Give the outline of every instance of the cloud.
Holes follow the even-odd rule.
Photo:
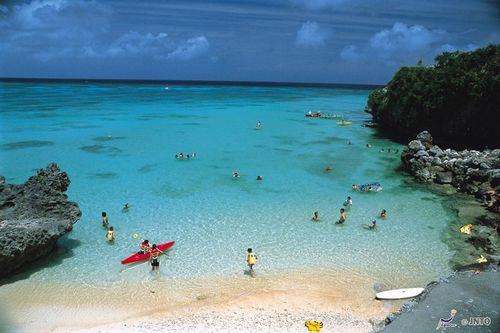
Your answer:
[[[340,54],[341,58],[347,61],[353,62],[357,62],[361,59],[361,55],[359,52],[358,48],[354,45],[350,45],[343,48]]]
[[[293,2],[299,6],[312,10],[318,10],[330,8],[336,8],[340,5],[345,3],[349,1],[346,0],[292,0]]]
[[[446,32],[442,30],[430,30],[420,25],[409,26],[403,23],[396,22],[391,29],[385,29],[375,34],[370,40],[370,45],[373,49],[380,50],[384,52],[391,52],[396,50],[413,52],[428,48],[433,43],[441,40]]]
[[[479,46],[473,43],[470,43],[461,47],[450,44],[444,44],[439,47],[434,51],[435,55],[438,55],[444,52],[448,52],[463,51],[468,52],[476,50]]]
[[[327,36],[327,32],[320,28],[319,23],[312,21],[308,21],[303,23],[301,27],[297,32],[296,37],[295,44],[300,47],[313,47],[323,45],[325,40]]]
[[[207,52],[209,47],[209,42],[205,36],[199,36],[197,37],[191,38],[184,42],[180,45],[173,51],[168,54],[167,59],[178,59],[186,61],[198,56]]]
[[[24,53],[38,61],[48,61],[58,59],[92,58],[111,59],[123,58],[144,57],[159,61],[172,60],[189,60],[204,53],[208,50],[208,41],[205,36],[183,39],[174,39],[164,32],[110,32],[115,14],[112,8],[104,4],[91,0],[35,0],[30,2],[10,7],[0,6],[0,15],[4,17],[0,22],[0,50],[14,54]],[[175,56],[170,56],[172,52]]]
[[[429,29],[421,25],[416,25],[410,26],[400,22],[396,22],[391,28],[383,29],[375,34],[364,44],[346,46],[341,50],[340,55],[341,59],[350,62],[375,61],[379,60],[391,65],[398,63],[412,62],[425,57],[430,59],[434,57],[436,48],[445,41],[454,36],[443,30],[433,29]]]

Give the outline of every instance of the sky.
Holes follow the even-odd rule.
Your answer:
[[[494,0],[415,0],[411,1],[379,0],[176,0],[169,1],[121,0],[29,0],[27,1],[0,1],[0,77],[81,78],[97,79],[208,80],[297,82],[385,84],[400,66],[416,64],[419,59],[430,65],[435,56],[444,51],[470,51],[489,44],[500,42],[500,4]]]

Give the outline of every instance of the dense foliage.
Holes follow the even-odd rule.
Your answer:
[[[372,113],[375,122],[378,122],[381,129],[407,140],[414,138],[417,133],[423,130],[429,130],[438,143],[457,147],[500,147],[500,45],[491,45],[471,52],[446,52],[436,57],[436,65],[425,67],[420,64],[414,67],[404,67],[399,70],[385,88],[376,90],[371,93],[368,100],[368,112]]]

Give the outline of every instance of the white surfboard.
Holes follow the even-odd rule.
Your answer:
[[[390,290],[377,293],[376,296],[377,299],[386,300],[393,300],[409,298],[415,297],[421,294],[425,289],[423,288],[404,288],[406,289],[402,289]]]

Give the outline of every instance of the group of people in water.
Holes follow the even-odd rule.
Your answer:
[[[351,209],[353,202],[352,198],[349,195],[344,202],[343,204],[344,208],[340,208],[340,215],[339,220],[335,223],[338,224],[344,224],[347,220],[347,211]],[[373,230],[377,228],[376,220],[372,220],[370,225],[366,224],[362,224],[364,228]],[[316,222],[321,220],[320,219],[319,212],[315,211],[312,216],[311,220]],[[382,209],[382,210],[379,215],[379,218],[385,219],[387,217],[387,213],[386,209]]]
[[[240,178],[241,175],[239,175],[241,174],[235,171],[234,173],[233,171],[232,177],[235,178]],[[256,180],[261,181],[263,180],[263,177],[259,175],[256,178]]]

